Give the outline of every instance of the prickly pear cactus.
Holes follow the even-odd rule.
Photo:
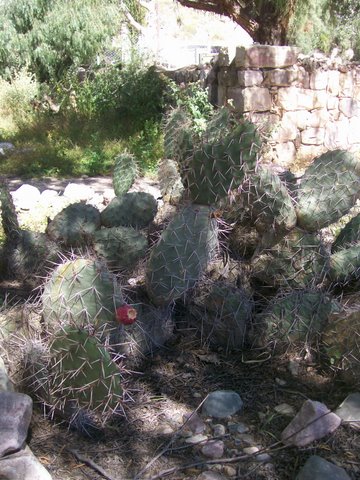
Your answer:
[[[336,252],[344,248],[347,248],[355,245],[356,244],[360,244],[360,213],[354,217],[345,225],[336,238],[332,246],[332,252]]]
[[[115,325],[115,309],[124,303],[121,291],[117,283],[116,279],[102,262],[83,258],[79,258],[74,260],[70,260],[56,267],[45,284],[42,296],[43,310],[43,317],[46,328],[51,331],[58,330],[59,326],[70,325],[80,328],[89,328],[93,330],[107,330]]]
[[[312,164],[307,168],[302,178],[298,192],[297,207],[298,226],[308,231],[313,232],[325,227],[335,222],[348,212],[352,206],[353,207],[360,192],[360,162],[354,155],[348,152],[339,150],[335,150],[326,153],[316,158]]]
[[[137,164],[134,156],[127,153],[123,153],[116,158],[113,173],[113,185],[114,191],[116,196],[120,196],[126,194],[133,184],[137,176],[138,172]]]
[[[297,219],[294,205],[291,197],[286,187],[281,181],[279,177],[268,167],[264,167],[259,168],[255,174],[250,175],[248,180],[241,186],[242,197],[245,207],[248,211],[251,217],[251,222],[260,233],[267,233],[270,229],[276,234],[282,236],[296,225]]]
[[[233,131],[224,137],[213,143],[204,143],[195,149],[192,155],[188,160],[186,164],[185,176],[183,183],[188,187],[189,197],[195,203],[207,205],[212,205],[228,195],[230,191],[240,186],[244,179],[247,173],[254,170],[256,166],[261,143],[255,125],[249,122],[243,122],[236,127]]]
[[[295,228],[274,246],[263,250],[252,259],[252,273],[253,277],[262,283],[276,288],[281,287],[301,288],[313,286],[319,284],[324,280],[329,268],[329,257],[325,247],[319,235],[308,233],[300,229]]]
[[[70,205],[57,214],[47,227],[46,232],[51,239],[68,247],[80,247],[90,243],[95,231],[100,228],[101,223],[100,218],[100,212],[93,206],[79,202]]]
[[[158,305],[163,305],[171,302],[185,295],[195,284],[204,270],[208,262],[214,256],[217,246],[217,234],[216,223],[212,216],[212,211],[210,207],[194,204],[186,207],[177,213],[168,226],[163,232],[158,243],[152,250],[147,267],[146,276],[147,291],[153,302]]]
[[[49,399],[52,406],[63,411],[67,403],[72,403],[79,407],[98,412],[105,418],[113,413],[120,406],[122,393],[120,368],[112,361],[109,353],[104,346],[100,344],[96,337],[84,330],[71,327],[66,327],[54,335],[49,347],[50,357],[48,368],[49,376],[48,383]]]
[[[140,259],[145,257],[148,245],[146,237],[135,229],[130,227],[115,227],[111,228],[104,228],[96,232],[94,236],[94,248],[98,256],[105,259],[109,267],[111,268],[120,270],[134,267],[134,266]]]
[[[8,185],[4,182],[0,182],[0,195],[1,209],[2,225],[6,238],[16,238],[20,229],[18,220],[13,199],[9,190]]]
[[[330,256],[330,264],[329,279],[335,284],[345,286],[348,284],[358,286],[360,281],[360,244],[355,244],[355,245],[337,251]]]
[[[334,300],[329,294],[314,290],[295,290],[289,293],[280,292],[270,303],[266,310],[255,317],[255,328],[260,334],[264,342],[278,342],[280,346],[298,342],[311,342],[315,340],[324,328],[327,323],[330,314],[341,310],[340,304]]]
[[[203,344],[221,347],[227,351],[233,349],[244,349],[246,342],[246,336],[247,330],[253,309],[253,302],[251,297],[241,288],[235,287],[223,281],[218,281],[209,283],[199,284],[196,289],[196,293],[190,306],[190,312],[191,316],[189,322],[191,328],[198,332]]]
[[[138,228],[143,228],[149,225],[155,217],[157,212],[157,202],[153,195],[145,192],[133,192],[120,196],[122,197],[115,197],[101,213],[101,222],[104,227],[115,227],[124,226]]]
[[[165,157],[173,160],[179,163],[179,165],[191,154],[193,147],[193,142],[191,124],[191,120],[185,111],[181,108],[178,108],[171,111],[166,118],[164,128],[164,149]]]
[[[336,371],[344,381],[349,382],[352,387],[355,385],[360,386],[360,339],[359,335],[360,329],[360,307],[358,293],[353,296],[342,299],[342,311],[331,314],[328,323],[324,330],[321,338],[322,348],[323,352],[327,355],[329,363],[336,369]]]
[[[158,177],[160,190],[164,201],[168,202],[172,205],[178,204],[182,197],[184,192],[184,186],[183,186],[179,172],[178,164],[173,160],[169,159],[165,159],[160,162],[158,169]]]

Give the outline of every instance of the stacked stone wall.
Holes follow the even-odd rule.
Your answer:
[[[306,162],[325,151],[339,148],[354,151],[360,151],[360,65],[339,63],[339,59],[332,59],[324,57],[307,57],[299,55],[298,50],[292,47],[282,47],[255,45],[250,47],[237,47],[235,59],[230,63],[227,55],[221,54],[215,65],[216,77],[210,86],[210,97],[220,106],[231,104],[234,109],[261,127],[268,137],[269,159],[287,168],[299,162]]]

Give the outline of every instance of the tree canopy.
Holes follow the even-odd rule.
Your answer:
[[[351,47],[360,54],[359,28],[360,24],[360,2],[356,0],[225,0],[177,0],[181,5],[192,8],[226,16],[230,18],[244,29],[252,37],[255,42],[277,45],[298,44],[304,51],[318,48],[325,51],[339,43],[346,47]]]

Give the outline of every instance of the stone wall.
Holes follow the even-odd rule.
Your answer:
[[[332,59],[322,56],[305,57],[292,47],[280,47],[256,45],[249,47],[238,47],[234,58],[230,64],[227,55],[220,55],[213,69],[210,87],[210,99],[219,106],[230,104],[239,112],[261,127],[269,139],[269,153],[271,161],[286,167],[302,162],[306,162],[325,151],[340,148],[355,151],[360,150],[360,66],[355,64],[343,64],[339,58]]]

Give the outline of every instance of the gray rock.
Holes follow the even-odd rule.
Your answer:
[[[193,414],[185,414],[183,415],[183,419],[185,423],[185,428],[190,429],[193,434],[200,434],[204,432],[206,428],[206,426],[202,419],[195,413]]]
[[[204,471],[206,472],[202,472],[197,478],[196,476],[196,480],[227,480],[226,477],[225,477],[219,473],[212,471]]]
[[[223,441],[219,440],[211,440],[205,444],[201,449],[202,454],[207,457],[212,459],[221,458],[223,455],[225,446]]]
[[[0,458],[7,454],[21,449],[25,443],[32,414],[32,399],[27,395],[14,392],[0,392]]]
[[[221,390],[210,393],[204,402],[202,410],[203,414],[209,416],[217,418],[224,418],[232,415],[239,411],[243,407],[243,402],[240,397],[236,392],[232,391],[222,391]]]
[[[337,415],[333,413],[323,404],[317,401],[307,400],[303,404],[300,410],[294,418],[281,434],[282,442],[287,445],[294,445],[300,447],[305,446],[316,440],[317,440],[331,433],[337,429],[341,423],[341,419]]]
[[[225,435],[226,433],[226,429],[224,425],[220,424],[217,424],[213,425],[213,433],[215,437],[221,437]]]
[[[318,456],[315,455],[310,457],[297,475],[295,480],[351,480],[344,469],[337,466],[330,462],[325,460]]]
[[[241,422],[237,423],[229,423],[228,426],[230,433],[234,433],[232,434],[238,433],[243,434],[248,432],[249,431],[249,427],[245,424]]]
[[[204,442],[208,440],[208,438],[206,435],[198,434],[196,435],[191,436],[187,438],[186,437],[185,443],[190,444],[196,444]]]
[[[341,404],[335,412],[335,414],[339,416],[343,422],[347,422],[353,427],[360,429],[360,393],[356,392],[358,393],[353,393],[348,396]]]
[[[24,449],[0,459],[0,480],[52,480],[52,478],[48,471],[43,466],[32,453],[27,445]]]
[[[0,142],[0,156],[5,156],[10,153],[15,149],[15,147],[12,143],[8,142]]]
[[[17,209],[25,210],[29,210],[37,205],[41,198],[41,194],[39,189],[31,185],[27,184],[22,184],[18,189],[11,193],[13,198],[14,203]]]
[[[3,360],[1,356],[0,359],[0,392],[13,391],[13,386],[11,382],[8,377],[6,368]]]

